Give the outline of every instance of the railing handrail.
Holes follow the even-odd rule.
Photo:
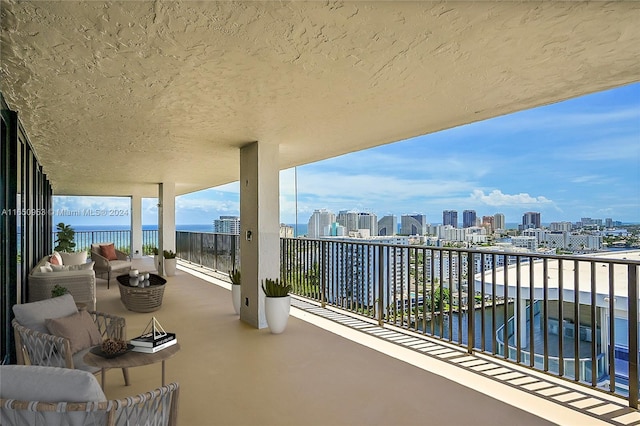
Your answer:
[[[612,259],[608,257],[600,257],[594,256],[598,253],[592,253],[584,255],[551,254],[543,253],[533,253],[514,251],[505,251],[485,249],[481,248],[439,247],[422,244],[403,244],[385,243],[373,241],[346,241],[340,237],[334,239],[330,237],[324,238],[296,237],[298,238],[281,237],[281,240],[296,240],[323,241],[339,243],[346,243],[358,245],[411,248],[422,248],[460,253],[486,254],[488,255],[515,256],[542,259],[558,259],[578,261],[593,260],[594,262],[609,263],[613,261],[618,264],[633,265],[640,265],[640,260],[624,259]],[[640,250],[631,248],[628,250],[615,251],[617,252],[634,251]]]

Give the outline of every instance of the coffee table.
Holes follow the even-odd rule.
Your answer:
[[[129,386],[129,378],[127,369],[129,368],[153,364],[158,362],[162,362],[162,386],[165,386],[165,361],[175,355],[180,349],[180,344],[177,343],[173,345],[154,353],[147,353],[131,351],[114,358],[105,358],[95,354],[88,352],[84,356],[83,360],[87,365],[101,368],[101,380],[102,388],[105,389],[105,370],[111,368],[122,368],[124,373],[125,385]]]
[[[121,299],[126,308],[130,311],[144,313],[155,311],[161,307],[166,280],[157,274],[150,274],[149,281],[151,285],[144,287],[135,287],[129,285],[129,275],[121,275],[117,277]]]

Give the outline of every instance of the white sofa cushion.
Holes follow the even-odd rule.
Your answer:
[[[87,263],[76,265],[69,265],[69,271],[88,270],[93,270],[94,268],[95,263],[96,262],[92,261]]]
[[[62,259],[64,265],[81,265],[87,262],[87,251],[81,251],[79,252],[71,252],[73,253],[61,252],[59,253]]]

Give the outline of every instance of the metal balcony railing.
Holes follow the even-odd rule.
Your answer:
[[[463,346],[470,352],[478,351],[592,387],[626,396],[631,407],[638,407],[638,277],[639,261],[601,257],[566,256],[497,252],[475,249],[441,248],[413,245],[397,245],[339,239],[281,239],[281,278],[291,284],[295,294],[374,319],[381,325],[390,324]]]
[[[238,269],[240,260],[239,245],[239,236],[231,234],[219,234],[203,232],[196,232],[176,231],[176,251],[177,257],[190,262],[221,271],[225,273],[234,269]]]
[[[116,248],[126,253],[130,253],[131,249],[131,230],[96,230],[94,231],[76,231],[74,236],[75,248],[76,251],[85,251],[90,252],[91,244],[109,242],[113,242]],[[143,255],[148,255],[152,254],[152,248],[158,246],[158,230],[142,230],[142,247]],[[52,234],[52,248],[56,246],[57,233],[55,230]]]

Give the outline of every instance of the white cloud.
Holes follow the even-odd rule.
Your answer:
[[[594,175],[586,175],[582,176],[577,176],[569,180],[573,183],[587,183],[600,182],[603,178],[602,176]]]
[[[470,197],[473,201],[478,201],[484,204],[492,206],[530,205],[550,205],[554,204],[553,201],[543,196],[534,197],[526,193],[513,194],[513,195],[503,193],[499,190],[492,190],[489,194],[485,194],[483,190],[474,190]]]

